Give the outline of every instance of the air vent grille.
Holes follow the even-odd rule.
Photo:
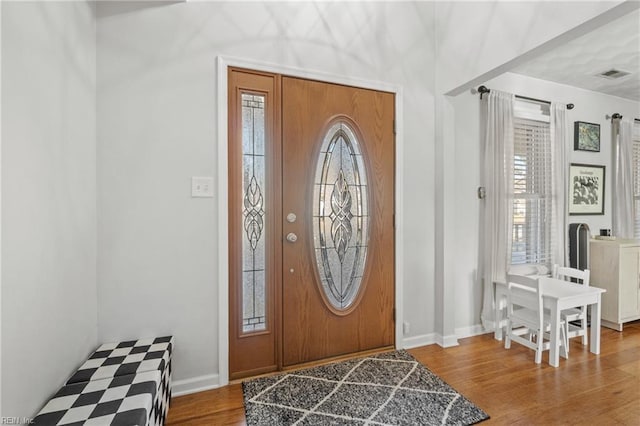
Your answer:
[[[597,74],[598,77],[606,78],[607,79],[617,79],[626,76],[630,74],[629,72],[615,69],[611,69],[604,72]]]

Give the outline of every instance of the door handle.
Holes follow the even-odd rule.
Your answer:
[[[293,243],[295,243],[296,242],[298,237],[297,236],[295,233],[288,233],[286,237],[287,241]]]

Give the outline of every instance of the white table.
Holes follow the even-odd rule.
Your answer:
[[[544,288],[543,296],[545,308],[550,309],[551,319],[551,330],[550,337],[551,345],[549,359],[549,364],[555,367],[559,367],[560,323],[561,318],[560,312],[566,309],[588,305],[590,306],[591,322],[590,329],[590,352],[600,354],[601,297],[606,290],[600,288],[564,281],[560,285]],[[495,330],[494,335],[496,339],[502,340],[503,328],[506,324],[506,318],[504,318],[504,308],[506,307],[507,289],[506,283],[495,282]]]

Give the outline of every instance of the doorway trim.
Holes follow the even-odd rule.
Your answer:
[[[404,259],[402,246],[403,242],[403,191],[403,131],[402,86],[388,83],[361,79],[328,73],[228,56],[217,56],[217,167],[218,219],[217,224],[218,246],[217,266],[218,298],[218,386],[223,386],[229,383],[229,321],[229,293],[228,289],[229,277],[228,226],[228,83],[228,67],[243,68],[330,83],[346,85],[368,89],[395,93],[396,132],[395,149],[395,243],[395,345],[397,349],[403,349],[403,269]]]

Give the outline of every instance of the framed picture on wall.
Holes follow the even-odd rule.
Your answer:
[[[572,163],[570,166],[569,181],[569,189],[568,193],[569,199],[569,215],[604,215],[605,166],[581,164]]]
[[[597,152],[600,152],[600,124],[577,121],[574,124],[574,150]]]

